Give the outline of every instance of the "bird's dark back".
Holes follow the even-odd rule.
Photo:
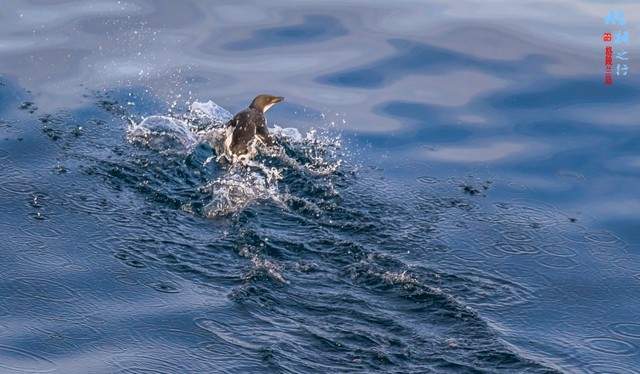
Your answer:
[[[231,126],[234,127],[233,134],[233,140],[231,145],[232,151],[240,153],[244,152],[249,144],[256,136],[256,127],[263,126],[265,121],[263,113],[255,109],[248,108],[238,113],[228,122],[227,126]]]

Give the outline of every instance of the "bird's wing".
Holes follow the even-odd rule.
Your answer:
[[[273,145],[273,140],[271,136],[269,134],[264,117],[265,116],[259,116],[261,117],[259,121],[258,122],[256,129],[256,134],[267,146]]]

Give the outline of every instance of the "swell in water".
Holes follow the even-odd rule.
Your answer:
[[[270,129],[280,146],[272,149],[259,147],[252,162],[233,164],[219,162],[213,141],[230,114],[213,103],[197,103],[184,113],[161,116],[142,116],[130,113],[113,99],[102,98],[98,103],[112,119],[85,125],[77,136],[69,128],[75,113],[62,113],[47,117],[43,127],[66,152],[61,162],[80,171],[91,183],[92,192],[67,204],[109,226],[112,233],[107,239],[95,233],[95,245],[111,253],[126,266],[141,271],[148,267],[165,269],[185,280],[203,301],[211,306],[199,311],[193,327],[209,338],[195,349],[180,351],[189,364],[215,362],[243,371],[310,372],[343,371],[426,372],[430,371],[553,372],[552,365],[536,361],[505,342],[493,322],[480,314],[477,308],[498,309],[531,302],[535,291],[508,279],[463,266],[449,267],[427,260],[452,251],[445,234],[458,233],[457,216],[466,215],[479,222],[489,219],[471,198],[450,198],[433,179],[416,189],[384,182],[379,171],[351,161],[340,136],[276,127]],[[184,282],[153,282],[153,288],[164,293],[184,293]],[[228,303],[220,306],[219,293],[227,296]],[[538,219],[521,214],[521,220]]]

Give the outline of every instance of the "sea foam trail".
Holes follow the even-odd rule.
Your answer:
[[[298,201],[305,198],[292,195],[287,185],[283,189],[279,184],[285,176],[295,177],[295,175],[316,178],[310,183],[320,183],[319,178],[329,177],[337,172],[341,164],[338,151],[341,147],[340,137],[323,136],[312,130],[303,135],[297,129],[275,126],[269,130],[279,145],[269,147],[256,142],[248,157],[239,158],[225,154],[223,142],[229,134],[224,125],[233,117],[229,112],[212,101],[191,103],[188,113],[170,116],[153,115],[136,122],[131,119],[127,134],[129,141],[153,150],[163,155],[187,156],[193,153],[200,144],[208,144],[214,153],[204,161],[202,168],[215,161],[222,170],[219,177],[200,186],[199,191],[210,195],[211,200],[205,203],[203,214],[210,218],[232,214],[240,211],[256,201],[270,201],[285,208],[291,199]]]
[[[179,119],[165,116],[154,115],[146,118],[139,123],[131,123],[128,133],[130,141],[137,142],[161,153],[189,154],[195,148],[198,143],[197,136],[192,132],[188,123]]]
[[[217,133],[221,131],[224,125],[233,116],[228,111],[211,101],[203,103],[199,102],[192,103],[188,113],[180,117],[154,115],[144,118],[140,123],[131,119],[127,134],[129,141],[140,144],[162,153],[190,154],[198,144],[207,139],[213,137],[211,133]]]

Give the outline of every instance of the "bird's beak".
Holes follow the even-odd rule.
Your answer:
[[[281,97],[275,97],[274,103],[280,103],[280,102],[284,101],[285,98],[280,96]]]

